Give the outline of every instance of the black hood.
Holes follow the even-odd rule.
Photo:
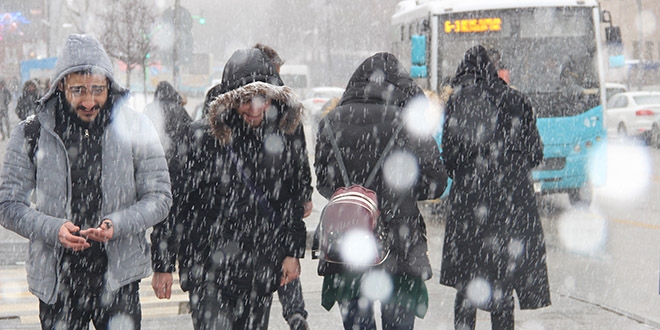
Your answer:
[[[231,112],[243,103],[258,95],[265,95],[275,101],[278,106],[278,128],[286,134],[293,134],[301,121],[303,107],[295,94],[288,86],[284,86],[283,82],[270,60],[265,57],[262,51],[253,48],[235,51],[226,64],[221,83],[212,88],[206,95],[205,105],[209,110],[209,117],[213,135],[222,143],[229,143],[232,133],[232,128],[228,123]]]
[[[401,107],[405,106],[407,102],[417,96],[423,96],[423,91],[413,80],[410,75],[395,56],[389,53],[382,52],[373,55],[361,63],[351,77],[339,105],[355,103],[360,103],[390,105]]]
[[[162,81],[158,83],[158,84],[156,89],[154,93],[154,99],[163,102],[172,102],[178,104],[182,104],[182,98],[180,95],[170,83],[166,81]]]
[[[280,76],[270,60],[266,58],[263,52],[258,49],[250,48],[252,49],[244,49],[235,51],[227,62],[224,69],[219,93],[222,94],[253,82],[259,81],[278,86],[285,85]]]
[[[499,81],[497,70],[489,56],[487,51],[482,45],[477,45],[467,50],[464,56],[464,58],[458,66],[455,76],[452,81],[452,86],[472,84],[482,81],[490,85],[492,82]]]

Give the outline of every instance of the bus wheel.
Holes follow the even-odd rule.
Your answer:
[[[570,204],[574,206],[590,206],[592,199],[592,189],[590,185],[580,188],[574,189],[569,191],[568,194]]]

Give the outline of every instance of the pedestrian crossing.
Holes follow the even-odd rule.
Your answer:
[[[18,322],[21,328],[25,327],[30,328],[38,328],[39,323],[38,312],[38,299],[29,292],[28,288],[25,268],[21,265],[15,266],[6,266],[0,268],[0,329],[3,329],[3,323],[10,323],[14,325]],[[143,279],[140,284],[140,297],[142,309],[142,315],[143,319],[155,318],[188,313],[188,294],[181,290],[178,281],[178,276],[175,272],[172,294],[170,300],[161,300],[156,297],[151,286],[151,277]]]

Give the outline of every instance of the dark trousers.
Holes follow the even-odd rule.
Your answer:
[[[457,330],[474,330],[476,326],[476,321],[477,309],[462,292],[458,292],[456,295],[454,310],[454,328]],[[490,312],[491,318],[491,324],[492,330],[514,330],[514,301],[512,293],[510,291],[495,308]]]
[[[300,280],[296,279],[286,285],[278,287],[278,296],[282,306],[284,320],[285,319],[288,323],[294,315],[299,315],[306,320],[308,314],[305,307]]]
[[[113,293],[102,294],[85,291],[73,286],[62,285],[56,302],[50,305],[40,300],[39,307],[39,314],[42,330],[60,329],[79,330],[87,330],[91,320],[97,330],[116,329],[134,329],[139,330],[141,326],[141,307],[139,299],[139,280],[125,286]]]
[[[210,330],[215,329],[238,330],[259,330],[268,328],[268,324],[272,299],[272,294],[262,295],[258,295],[253,292],[247,292],[235,298],[224,296],[219,286],[213,283],[205,283],[204,285],[195,287],[189,292],[189,296],[193,325],[195,330]]]
[[[353,299],[339,302],[340,309],[345,330],[353,330],[357,329],[364,330],[376,330],[376,325],[373,308],[373,302],[369,301],[361,300],[361,298],[353,298]],[[381,303],[381,320],[384,330],[412,330],[414,326],[415,315],[413,311],[410,311],[405,308],[395,304],[385,304]]]

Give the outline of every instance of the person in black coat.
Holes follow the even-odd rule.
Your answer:
[[[303,221],[304,203],[309,199],[311,176],[301,118],[303,107],[291,89],[285,86],[270,60],[258,49],[237,50],[226,63],[221,83],[213,89],[215,96],[209,95],[209,116],[192,124],[187,162],[173,182],[175,203],[163,229],[152,235],[155,276],[161,277],[162,288],[155,288],[158,296],[160,290],[171,290],[171,274],[178,254],[180,280],[182,289],[189,292],[194,329],[267,329],[273,291],[299,277],[300,271],[299,258],[305,257],[306,229]]]
[[[192,120],[190,116],[183,105],[183,98],[168,81],[161,81],[158,84],[154,93],[154,101],[146,106],[144,113],[147,115],[154,125],[157,131],[167,159],[171,175],[173,175],[183,164],[187,150],[187,140],[188,134]]]
[[[543,155],[543,145],[535,123],[534,113],[529,101],[523,94],[511,88],[500,78],[484,47],[476,46],[467,51],[452,82],[453,94],[448,101],[442,139],[442,156],[450,176],[453,180],[449,198],[451,207],[446,225],[440,283],[457,289],[454,320],[456,329],[475,329],[476,309],[491,311],[492,329],[514,329],[514,309],[513,290],[517,294],[521,309],[539,308],[551,305],[549,289],[544,238],[532,183],[531,170],[541,162]],[[496,106],[498,123],[494,139],[482,149],[468,148],[462,130],[452,118],[455,112],[472,111],[467,105],[472,100],[484,97]]]
[[[37,81],[33,80],[27,80],[23,85],[22,92],[17,101],[15,112],[18,117],[21,121],[26,119],[30,115],[34,114],[37,107],[37,102],[41,93],[39,86]]]
[[[319,274],[324,276],[322,304],[328,310],[338,301],[345,329],[358,329],[375,328],[373,305],[374,298],[361,290],[360,285],[365,277],[385,274],[392,284],[392,295],[380,298],[383,327],[387,329],[413,329],[415,316],[424,317],[428,304],[428,296],[424,281],[432,276],[427,250],[426,226],[417,205],[417,201],[438,198],[446,187],[447,176],[440,160],[440,154],[431,132],[422,136],[404,120],[405,114],[413,100],[426,100],[423,91],[412,79],[395,56],[388,53],[377,53],[360,64],[349,81],[346,90],[336,108],[332,109],[320,123],[315,152],[315,167],[317,178],[317,189],[328,200],[337,188],[345,186],[326,126],[332,129],[350,180],[354,184],[364,184],[399,125],[404,125],[396,137],[394,146],[378,171],[375,180],[368,188],[377,193],[385,247],[389,247],[389,255],[382,264],[358,273],[342,268],[330,267],[321,260],[319,266]]]

